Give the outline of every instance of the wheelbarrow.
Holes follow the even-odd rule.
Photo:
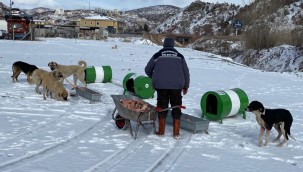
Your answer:
[[[157,117],[157,113],[160,112],[174,109],[175,108],[185,109],[187,107],[180,105],[174,106],[163,109],[159,107],[155,107],[152,105],[135,96],[131,95],[110,95],[113,99],[115,104],[115,108],[112,114],[112,119],[115,120],[115,123],[118,129],[126,130],[128,128],[130,129],[130,133],[133,138],[136,139],[137,137],[137,133],[139,129],[139,126],[143,126],[142,127],[147,134],[150,134],[150,131],[144,126],[148,124],[150,125],[151,125],[151,123],[154,130],[154,134],[156,131],[156,127],[155,122]],[[143,102],[148,105],[149,109],[148,111],[140,112],[129,109],[123,106],[120,102],[121,99],[126,100],[139,100]],[[133,121],[137,123],[135,132],[135,136],[133,133],[131,125],[131,121]],[[117,113],[115,112],[118,111]]]
[[[122,129],[125,130],[128,128],[133,139],[136,139],[139,128],[141,126],[148,135],[151,132],[147,129],[146,125],[152,125],[155,133],[156,128],[155,125],[155,121],[157,116],[157,112],[155,108],[153,106],[139,98],[135,96],[131,95],[110,95],[113,99],[115,104],[115,108],[112,114],[112,119],[115,120],[115,123],[118,129]],[[126,100],[139,100],[145,103],[146,103],[149,108],[149,110],[142,112],[135,111],[131,109],[124,107],[120,102],[121,99]],[[131,121],[136,122],[136,125],[135,134],[133,134],[131,123]]]

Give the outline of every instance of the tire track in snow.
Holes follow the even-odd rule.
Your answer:
[[[13,166],[14,167],[20,166],[20,165],[28,163],[44,157],[57,151],[58,150],[64,149],[64,147],[68,147],[71,143],[78,139],[79,139],[84,136],[89,132],[93,130],[96,127],[102,124],[102,119],[100,119],[92,125],[91,125],[72,137],[66,140],[60,142],[56,144],[51,146],[45,147],[39,150],[33,151],[30,153],[20,157],[4,162],[0,164],[0,170],[6,170]]]
[[[181,156],[185,150],[188,143],[190,141],[193,134],[191,133],[185,132],[187,133],[180,138],[181,139],[176,140],[175,144],[162,154],[160,158],[158,158],[156,162],[149,167],[145,172],[162,171],[169,171],[173,166],[176,162]]]
[[[103,160],[91,167],[86,170],[84,170],[85,172],[102,171],[108,171],[112,169],[118,164],[122,162],[129,157],[134,154],[135,154],[139,147],[144,144],[148,135],[146,135],[145,138],[142,138],[134,140],[128,143],[128,145],[112,154],[105,159]],[[129,129],[130,128],[126,129],[129,130]]]
[[[84,170],[85,172],[102,171],[117,171],[117,167],[119,170],[119,164],[122,164],[130,160],[131,161],[132,160],[132,156],[136,156],[136,153],[141,150],[138,149],[146,149],[144,145],[147,141],[148,137],[144,137],[146,138],[142,138],[139,140],[134,140],[131,142],[124,148],[117,151],[107,158],[101,161],[95,165],[86,170]],[[147,162],[146,172],[157,171],[167,171],[171,169],[175,163],[181,156],[185,150],[188,142],[191,140],[192,134],[193,133],[186,133],[181,139],[177,140],[175,140],[175,143],[166,151],[160,155],[156,162],[155,162],[150,165],[149,166]],[[137,157],[134,159],[137,160]]]
[[[113,168],[118,164],[125,160],[127,157],[131,156],[131,154],[135,153],[136,149],[141,145],[143,144],[145,140],[143,139],[139,140],[141,141],[135,140],[131,141],[127,146],[117,151],[111,155],[107,158],[103,160],[86,170],[84,170],[84,172],[88,172],[99,171],[99,170],[104,171],[108,171]]]
[[[13,137],[8,138],[4,140],[0,141],[0,145],[4,145],[6,143],[10,141],[17,140],[15,139],[21,138],[32,133],[34,133],[40,130],[41,129],[46,127],[58,121],[63,118],[63,117],[68,115],[67,112],[66,114],[62,114],[58,116],[54,119],[38,126],[28,131],[23,132],[13,136]],[[1,112],[4,113],[6,112]],[[56,112],[58,112],[57,110]]]

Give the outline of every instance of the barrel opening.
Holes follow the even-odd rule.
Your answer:
[[[218,105],[216,96],[212,94],[208,95],[208,96],[206,100],[206,113],[211,113],[209,114],[217,115],[217,113]]]
[[[135,79],[131,78],[127,80],[126,83],[126,89],[131,92],[135,93],[134,84],[134,80]]]

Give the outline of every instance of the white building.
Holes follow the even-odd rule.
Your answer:
[[[4,30],[7,31],[7,23],[4,19],[0,19],[0,30]]]

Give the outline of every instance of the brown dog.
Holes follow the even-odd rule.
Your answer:
[[[85,61],[81,60],[77,63],[80,65],[61,65],[55,62],[49,62],[48,65],[52,71],[56,69],[63,74],[64,78],[66,78],[72,75],[73,75],[74,83],[75,86],[77,86],[77,82],[78,78],[86,87],[85,76],[85,70],[87,66],[87,63]],[[65,79],[60,79],[61,83],[63,83],[63,80]]]
[[[32,74],[32,78],[29,83],[32,84],[36,83],[36,87],[35,89],[37,93],[41,94],[40,90],[39,89],[39,88],[42,83],[42,79],[43,79],[42,77],[44,74],[51,73],[54,78],[59,81],[63,77],[62,73],[57,71],[58,70],[55,70],[51,72],[45,71],[47,70],[40,69],[36,69]],[[47,79],[49,78],[44,78]]]
[[[54,77],[52,72],[46,72],[48,73],[43,73],[41,77],[42,77],[43,91],[43,96],[44,100],[46,99],[46,95],[48,91],[52,92],[54,96],[55,99],[63,101],[67,101],[68,93],[66,89],[64,87],[62,83],[61,83]]]
[[[30,78],[34,70],[38,69],[37,66],[26,63],[21,61],[16,61],[18,62],[14,62],[12,66],[13,75],[11,76],[13,80],[13,82],[18,81],[18,77],[21,72],[24,72],[27,76],[27,81],[30,82]]]

